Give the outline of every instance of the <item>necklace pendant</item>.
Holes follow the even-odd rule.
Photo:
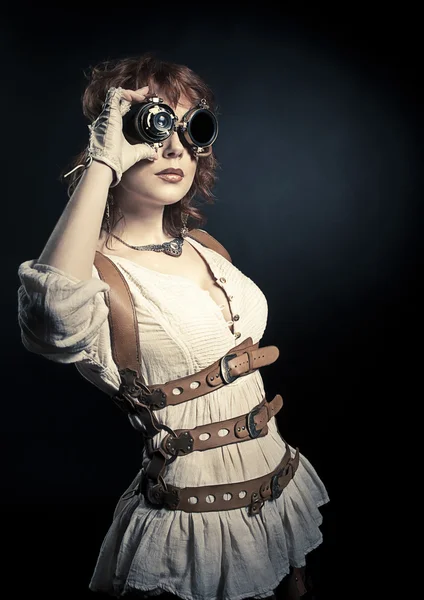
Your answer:
[[[164,252],[168,255],[175,256],[177,257],[181,255],[182,251],[182,244],[183,240],[181,239],[177,239],[177,238],[165,244],[164,245]]]

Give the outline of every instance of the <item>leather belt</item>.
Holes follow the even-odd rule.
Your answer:
[[[180,429],[165,436],[156,450],[152,449],[151,442],[148,448],[149,463],[145,468],[145,475],[155,482],[164,476],[165,468],[179,456],[184,456],[195,451],[203,451],[265,436],[268,432],[268,421],[279,412],[283,405],[282,395],[276,395],[270,403],[265,399],[248,413],[226,420],[199,426],[192,429]],[[200,439],[203,434],[208,434],[209,438],[205,440]],[[218,433],[223,430],[229,432],[223,436]]]
[[[283,400],[281,395],[276,395],[270,403],[265,399],[248,413],[223,421],[198,426],[190,430],[182,429],[175,431],[176,437],[168,433],[161,442],[161,450],[168,454],[180,456],[195,451],[202,451],[230,444],[265,436],[268,432],[268,421],[283,407]],[[227,431],[226,435],[218,435],[221,430]],[[200,438],[206,435],[210,436],[204,440]]]
[[[118,406],[128,413],[136,413],[138,406],[143,405],[148,407],[152,410],[158,410],[170,405],[176,405],[209,393],[235,381],[239,377],[247,375],[260,368],[276,361],[280,353],[276,346],[267,346],[259,348],[259,342],[252,344],[252,338],[249,337],[211,365],[198,372],[182,378],[161,384],[147,385],[140,381],[135,371],[128,369],[120,370],[122,381],[118,392],[112,397]]]
[[[147,503],[156,508],[166,508],[170,510],[182,510],[186,512],[204,512],[224,510],[230,510],[249,506],[248,515],[252,516],[259,513],[263,506],[265,501],[277,499],[293,477],[299,465],[299,451],[297,447],[293,458],[289,447],[286,443],[286,451],[280,463],[272,472],[260,477],[242,482],[205,486],[180,488],[164,482],[161,477],[158,483],[152,484],[142,468],[139,488],[138,492],[142,493]],[[211,497],[215,500],[210,502]]]

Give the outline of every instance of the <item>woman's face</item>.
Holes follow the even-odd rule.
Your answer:
[[[166,205],[178,202],[186,195],[192,185],[197,167],[198,158],[191,153],[188,148],[181,143],[178,133],[174,131],[170,137],[163,141],[163,146],[158,149],[158,159],[154,161],[142,160],[135,164],[123,174],[119,187],[121,192],[125,191],[133,196],[138,196],[146,203],[156,205]],[[177,108],[173,109],[179,120],[193,106],[186,96],[181,96]],[[157,174],[167,168],[181,169],[184,175],[181,180],[171,181]],[[157,95],[163,99],[164,103],[169,104],[165,96],[161,94],[159,90],[155,90]]]

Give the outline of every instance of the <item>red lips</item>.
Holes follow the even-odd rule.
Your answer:
[[[184,172],[180,169],[171,168],[167,168],[155,174],[157,175],[172,174],[179,175],[180,177],[184,177]]]

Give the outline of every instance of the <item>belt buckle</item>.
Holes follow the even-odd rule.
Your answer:
[[[222,358],[220,362],[220,367],[222,379],[228,384],[232,383],[234,381],[238,378],[238,375],[234,376],[230,375],[228,363],[228,361],[238,356],[238,355],[234,353],[232,354],[228,354],[223,357]]]
[[[247,426],[249,433],[252,438],[255,438],[259,436],[263,428],[259,429],[258,430],[254,421],[254,417],[258,414],[263,407],[264,406],[259,406],[261,407],[256,407],[251,410],[248,414],[247,421]]]
[[[274,500],[280,497],[285,486],[279,485],[278,480],[281,477],[287,475],[290,469],[293,470],[292,462],[290,462],[282,468],[277,474],[272,477],[271,482],[271,492],[272,492],[271,496],[273,500]]]

